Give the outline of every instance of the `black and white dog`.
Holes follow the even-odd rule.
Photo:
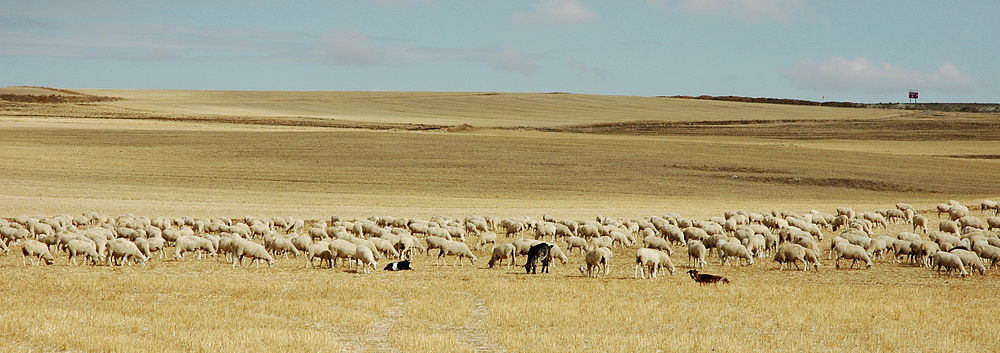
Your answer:
[[[410,265],[410,261],[408,260],[402,260],[404,261],[394,262],[390,263],[385,266],[384,270],[390,271],[411,270]]]

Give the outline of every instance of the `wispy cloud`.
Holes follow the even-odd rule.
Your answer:
[[[424,5],[429,4],[433,1],[429,0],[370,0],[377,4],[382,6],[403,7],[414,5]]]
[[[591,22],[598,18],[597,13],[589,8],[581,2],[577,0],[547,0],[536,3],[531,12],[523,12],[514,14],[512,18],[515,22],[534,24],[549,24],[553,25],[576,24]]]
[[[408,45],[391,45],[379,44],[370,37],[360,32],[348,30],[339,30],[323,36],[320,41],[320,51],[324,59],[333,64],[348,66],[378,66],[415,64],[435,62],[463,62],[482,63],[500,71],[508,71],[529,75],[540,69],[534,56],[511,47],[499,48],[459,48],[427,47]]]
[[[717,15],[755,20],[765,20],[788,21],[793,19],[803,6],[801,0],[681,0],[677,1],[667,0],[647,0],[647,3],[662,6],[675,6],[684,12],[699,15]]]
[[[602,80],[607,79],[610,75],[607,71],[596,67],[591,66],[583,62],[571,57],[569,57],[564,60],[565,64],[574,70],[579,74],[583,76],[588,76]]]
[[[976,78],[950,63],[945,63],[933,71],[925,71],[900,67],[889,63],[877,63],[868,58],[862,57],[850,59],[842,57],[832,57],[820,62],[804,60],[785,71],[785,76],[793,83],[803,87],[820,90],[845,91],[860,91],[876,93],[896,93],[915,88],[928,89],[951,93],[965,92],[973,88]]]

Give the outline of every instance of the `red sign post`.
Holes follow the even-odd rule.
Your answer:
[[[909,90],[909,94],[908,97],[911,101],[911,103],[915,103],[918,98],[919,95],[917,90]]]

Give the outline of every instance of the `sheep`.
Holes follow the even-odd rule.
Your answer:
[[[360,273],[368,273],[369,266],[374,271],[377,267],[377,263],[374,257],[374,255],[371,249],[364,245],[358,245],[354,255],[352,259],[358,262],[358,268],[356,271]]]
[[[703,243],[696,240],[688,241],[688,266],[691,267],[692,259],[694,262],[694,268],[704,268],[707,264],[705,259],[707,251]]]
[[[980,275],[985,275],[985,267],[980,257],[975,252],[967,250],[961,249],[953,249],[948,252],[958,256],[961,260],[965,268],[972,274],[978,271]]]
[[[698,240],[703,242],[709,237],[707,232],[704,229],[695,227],[688,227],[683,229],[684,238],[689,241],[693,239],[694,240]]]
[[[536,273],[538,264],[541,263],[543,273],[549,273],[548,269],[551,258],[550,250],[552,245],[545,243],[540,243],[532,246],[529,250],[526,262],[524,266],[527,273],[534,274]]]
[[[978,242],[973,246],[973,250],[983,259],[990,260],[990,265],[996,264],[997,261],[1000,261],[1000,247],[995,246],[984,242]]]
[[[484,248],[487,243],[494,247],[497,239],[497,233],[488,231],[479,234],[478,239],[476,246],[476,250],[480,250]]]
[[[91,261],[96,266],[100,257],[98,253],[96,243],[88,239],[74,239],[69,242],[67,248],[69,255],[69,260],[73,265],[77,265],[76,256],[83,255],[86,257],[84,263]]]
[[[1000,217],[996,216],[992,216],[987,219],[987,222],[988,226],[987,230],[991,231],[996,228],[1000,228]]]
[[[818,271],[821,266],[820,261],[820,254],[814,250],[809,248],[805,248],[805,258],[804,256],[805,266],[804,271],[808,269],[809,265],[812,264],[815,271]]]
[[[442,265],[446,265],[446,260],[443,258],[448,255],[456,255],[456,259],[453,265],[459,265],[464,266],[463,258],[468,258],[473,266],[476,264],[477,258],[471,251],[466,244],[460,241],[446,240],[446,242],[441,245],[441,251],[437,257],[442,260]]]
[[[988,229],[987,225],[980,219],[974,216],[965,216],[958,219],[958,223],[961,228],[970,227],[980,229]]]
[[[242,267],[242,261],[244,257],[248,257],[258,268],[261,261],[266,261],[269,267],[273,267],[274,261],[273,257],[269,254],[264,246],[252,241],[240,238],[235,238],[233,244],[234,249],[233,258],[233,268],[237,267],[237,262]]]
[[[592,238],[591,243],[592,247],[603,247],[612,248],[613,246],[614,241],[611,237],[605,236],[599,236],[601,237]]]
[[[331,269],[333,266],[334,253],[330,251],[329,242],[321,241],[310,245],[306,253],[306,268],[313,267],[313,259],[320,259],[321,264],[325,261]]]
[[[271,249],[274,255],[276,256],[283,253],[286,259],[288,259],[288,254],[291,253],[293,257],[298,257],[300,252],[295,246],[292,241],[282,236],[279,236],[274,238],[271,245]]]
[[[427,246],[426,251],[429,257],[431,250],[435,249],[439,249],[439,258],[444,251],[445,250],[441,247],[450,239],[442,237],[433,235],[429,235],[425,240],[427,242]]]
[[[839,264],[840,259],[845,259],[852,260],[851,269],[860,260],[864,261],[866,268],[870,268],[872,265],[872,261],[870,257],[863,247],[846,242],[841,242],[836,245],[836,268],[840,269]]]
[[[489,268],[493,268],[495,265],[500,264],[502,265],[503,260],[508,260],[508,269],[510,269],[515,261],[517,253],[515,248],[513,244],[507,243],[506,243],[495,246],[493,249],[491,258],[488,263]]]
[[[927,234],[927,228],[928,222],[927,218],[921,215],[915,215],[912,220],[913,226],[913,231],[916,232],[920,228],[924,234]]]
[[[132,262],[141,263],[144,267],[146,264],[148,259],[143,255],[136,245],[132,242],[122,238],[118,238],[109,242],[109,247],[111,262],[112,265],[117,264],[120,266],[127,264],[131,265]]]
[[[329,244],[329,249],[333,256],[331,268],[335,267],[339,259],[350,260],[355,253],[358,245],[346,240],[340,239],[333,239]]]
[[[754,261],[752,255],[748,249],[737,241],[728,241],[724,242],[721,242],[718,248],[720,252],[720,261],[723,266],[727,264],[729,257],[737,257],[736,266],[743,262],[738,259],[746,260],[748,266],[753,265]]]
[[[887,246],[893,251],[893,257],[892,262],[896,263],[900,263],[899,258],[900,255],[906,255],[908,256],[912,253],[911,248],[911,242],[907,240],[897,239]]]
[[[22,263],[25,267],[29,261],[33,266],[36,265],[35,258],[38,258],[40,263],[43,259],[46,265],[51,265],[54,263],[54,259],[49,250],[48,246],[34,239],[24,239],[22,243]]]
[[[600,270],[603,266],[604,273],[604,277],[608,276],[610,263],[613,253],[609,247],[595,247],[588,250],[584,257],[585,263],[580,268],[581,273],[587,276],[596,278],[601,271]]]
[[[217,252],[212,242],[206,238],[190,235],[186,235],[178,238],[175,243],[175,259],[182,261],[184,260],[184,255],[188,252],[195,251],[198,256],[198,260],[201,260],[203,252],[208,252],[211,256],[215,256]]]
[[[569,236],[564,239],[567,245],[567,251],[571,253],[577,248],[580,249],[581,254],[585,253],[588,245],[586,240],[582,238],[575,236]]]
[[[612,245],[616,244],[620,244],[623,248],[627,248],[631,246],[632,242],[626,234],[617,230],[613,230],[608,233],[608,235],[612,240]]]
[[[667,253],[672,255],[672,250],[669,243],[665,239],[655,236],[648,236],[643,239],[643,247],[648,248],[666,251]]]
[[[950,275],[952,271],[957,270],[960,276],[963,277],[969,275],[961,259],[958,255],[946,252],[938,252],[933,255],[931,263],[931,270],[933,271],[936,269],[939,276],[941,268],[946,268],[946,275]]]
[[[790,243],[784,243],[775,254],[773,260],[774,261],[779,263],[779,271],[783,270],[786,263],[790,263],[797,269],[799,269],[797,261],[803,261],[803,271],[807,270],[808,266],[805,260],[806,249],[801,245]]]
[[[640,276],[645,280],[645,269],[648,268],[652,279],[656,279],[658,270],[660,268],[662,259],[661,255],[662,251],[649,248],[641,248],[636,251],[636,261],[634,274],[634,278],[639,278]],[[671,268],[671,273],[673,273],[672,263],[669,267]],[[669,255],[665,258],[669,261]]]
[[[557,244],[551,244],[550,253],[550,258],[555,259],[559,259],[562,264],[568,264],[568,258],[565,254]]]
[[[390,258],[399,258],[400,254],[395,248],[395,245],[392,241],[385,239],[373,237],[373,238],[368,239],[375,247],[375,251],[383,256]]]

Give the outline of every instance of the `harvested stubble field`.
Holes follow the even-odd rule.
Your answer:
[[[83,103],[0,101],[0,216],[77,214],[89,208],[110,216],[127,213],[152,216],[292,216],[315,219],[377,215],[429,217],[435,215],[553,216],[580,219],[601,215],[630,218],[676,212],[691,218],[705,218],[736,209],[767,212],[773,209],[830,212],[839,205],[867,211],[903,201],[925,210],[950,198],[969,203],[999,196],[997,115],[775,105],[674,99],[548,94],[313,92],[72,91],[9,87],[2,94],[120,97]],[[213,258],[200,261],[152,260],[147,267],[69,267],[62,252],[53,267],[22,267],[17,247],[1,259],[0,351],[449,351],[991,351],[1000,333],[997,268],[966,279],[931,276],[926,269],[879,260],[871,270],[837,270],[826,258],[819,272],[780,271],[768,258],[749,267],[723,268],[713,256],[707,271],[730,277],[731,285],[699,286],[681,273],[687,269],[683,248],[674,247],[678,273],[652,281],[632,280],[633,249],[616,249],[609,278],[582,278],[578,253],[548,274],[525,276],[522,269],[484,269],[488,254],[479,250],[477,265],[454,268],[433,265],[433,257],[417,255],[413,272],[357,274],[350,270],[306,269],[302,259],[278,260],[273,268],[234,268]],[[875,233],[894,235],[908,226],[895,225]]]

